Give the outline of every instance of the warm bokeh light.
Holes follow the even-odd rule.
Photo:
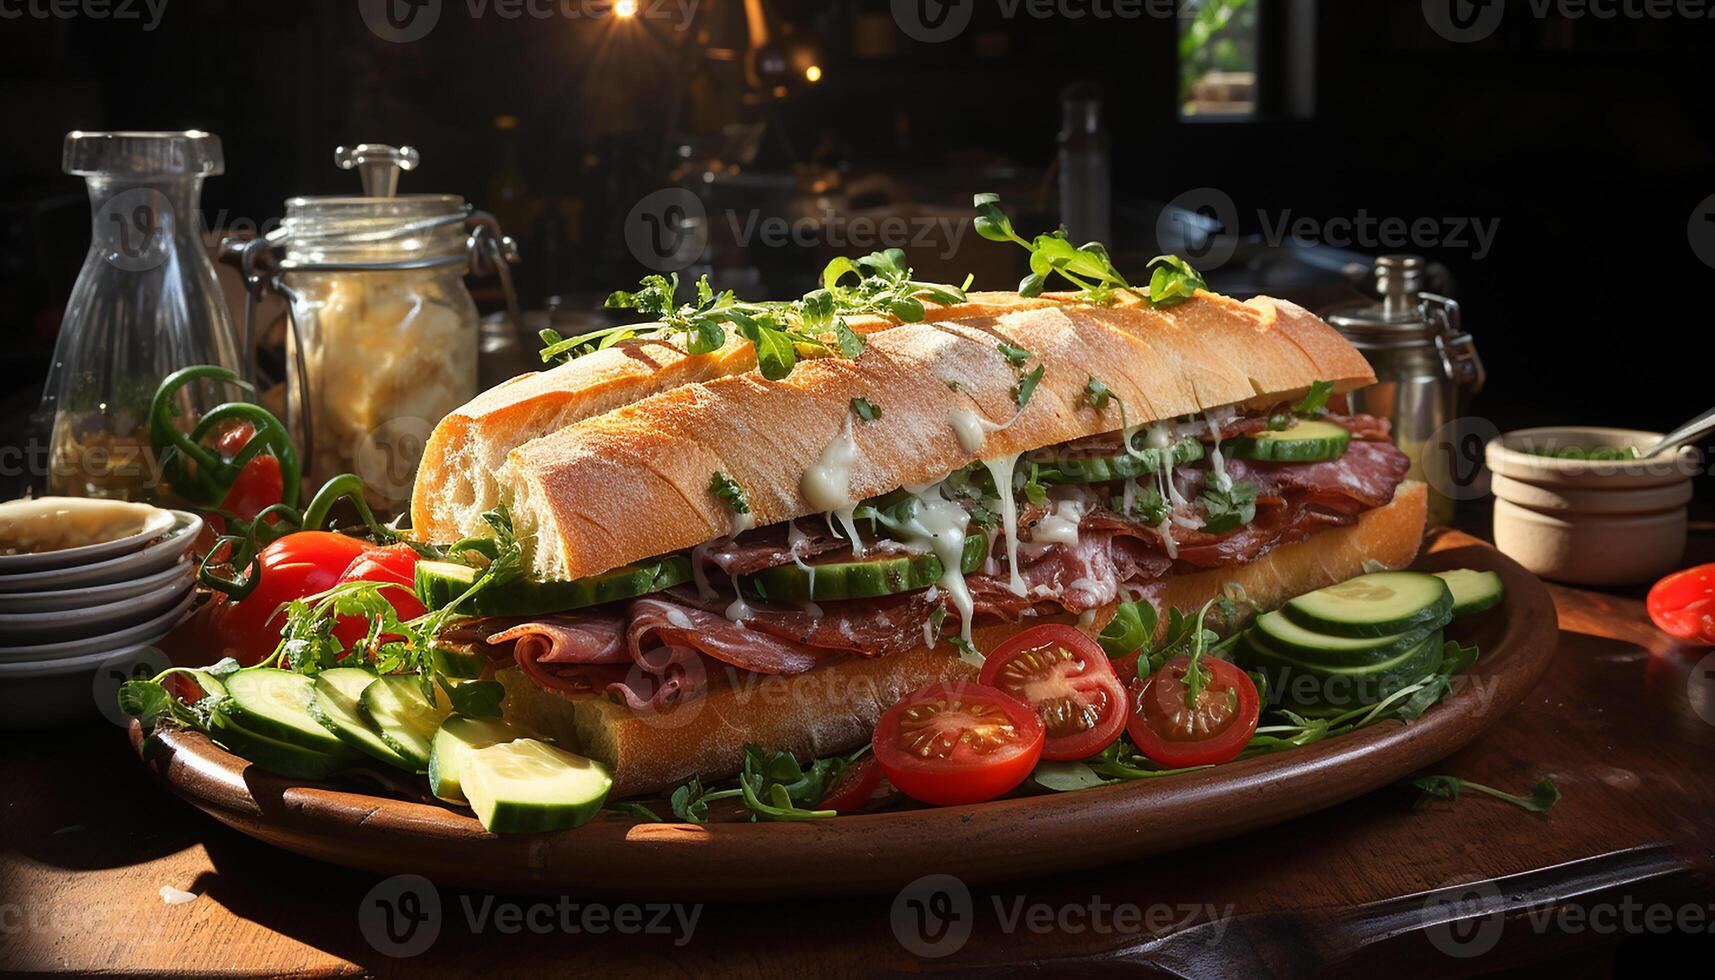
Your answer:
[[[636,0],[617,0],[613,8],[615,16],[621,19],[632,19],[636,14],[638,9]]]
[[[822,77],[822,70],[819,65],[812,64],[805,69],[804,74],[807,81],[814,83],[819,81]]]

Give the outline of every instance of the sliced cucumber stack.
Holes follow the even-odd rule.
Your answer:
[[[223,687],[228,698],[213,716],[211,733],[218,742],[257,765],[286,776],[298,778],[322,778],[362,762],[362,758],[312,716],[306,706],[314,693],[312,680],[303,674],[271,668],[246,668],[218,681],[204,675],[196,679],[207,693]]]
[[[1351,439],[1349,431],[1335,424],[1318,420],[1301,420],[1282,430],[1268,430],[1253,436],[1239,437],[1222,443],[1222,452],[1230,457],[1273,462],[1311,462],[1338,459],[1345,451]]]
[[[1266,676],[1268,694],[1282,706],[1302,714],[1326,714],[1377,703],[1434,672],[1442,662],[1443,636],[1440,630],[1418,635],[1415,643],[1385,659],[1336,667],[1324,662],[1312,663],[1275,651],[1259,633],[1251,633],[1237,648],[1236,660],[1247,669],[1260,671]]]
[[[558,612],[636,597],[681,584],[691,578],[690,559],[683,555],[672,555],[621,567],[600,574],[572,580],[516,580],[485,589],[460,608],[460,612],[483,616],[522,616]],[[470,588],[482,570],[453,562],[421,561],[416,565],[416,592],[427,608],[438,609],[448,605]]]
[[[230,716],[217,713],[214,717],[210,733],[215,740],[231,752],[262,768],[286,777],[305,779],[324,779],[361,762],[360,757],[343,749],[333,754],[304,748],[296,744],[255,734],[239,725]]]
[[[482,826],[495,833],[551,831],[579,826],[598,814],[612,786],[612,776],[602,764],[532,738],[519,738],[465,751],[459,773],[462,789]]]
[[[502,720],[469,718],[457,714],[446,717],[432,739],[428,770],[431,791],[440,799],[462,805],[468,802],[462,788],[461,775],[466,757],[472,751],[516,739],[521,735]]]
[[[1287,602],[1282,611],[1285,618],[1306,629],[1333,636],[1356,637],[1387,637],[1441,627],[1448,621],[1453,605],[1453,596],[1446,583],[1436,576],[1417,572],[1377,572],[1363,575],[1301,595]]]
[[[796,564],[782,565],[739,578],[741,588],[764,600],[797,602],[867,598],[911,592],[931,586],[942,577],[944,570],[939,558],[932,553],[874,558],[800,566]],[[967,536],[961,560],[962,571],[969,573],[980,568],[989,550],[988,538],[978,531]]]
[[[1281,610],[1260,614],[1252,628],[1253,637],[1269,649],[1312,665],[1325,665],[1336,668],[1359,667],[1387,662],[1415,646],[1428,634],[1446,622],[1431,624],[1429,628],[1375,637],[1354,637],[1333,635],[1304,627],[1285,616]]]
[[[1469,569],[1458,569],[1434,573],[1445,582],[1451,591],[1453,616],[1461,616],[1486,610],[1500,603],[1504,597],[1504,588],[1500,576],[1492,571],[1480,571]]]
[[[368,723],[359,710],[359,701],[364,690],[378,679],[376,673],[356,666],[325,669],[313,682],[313,696],[306,702],[309,713],[321,724],[348,745],[378,760],[407,771],[416,771],[417,767],[384,739],[379,731]]]
[[[1036,478],[1043,483],[1104,483],[1156,474],[1163,468],[1165,454],[1168,458],[1168,464],[1174,466],[1199,460],[1204,457],[1204,448],[1198,440],[1186,437],[1163,449],[1150,447],[1138,450],[1137,454],[1123,453],[1107,456],[1052,459],[1041,463]]]
[[[437,686],[433,688],[434,702],[424,696],[419,674],[398,674],[379,677],[364,689],[358,701],[359,713],[389,747],[399,754],[417,772],[427,768],[431,751],[431,740],[442,722],[452,711],[444,692]]]

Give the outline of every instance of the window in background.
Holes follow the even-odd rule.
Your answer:
[[[1255,115],[1257,102],[1258,3],[1254,0],[1186,0],[1179,22],[1180,116],[1190,118],[1247,118]]]

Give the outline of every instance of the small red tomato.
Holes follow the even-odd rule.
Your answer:
[[[1125,724],[1128,709],[1126,692],[1104,652],[1096,642],[1074,627],[1049,623],[1026,629],[1001,645],[987,657],[978,680],[1030,704],[1043,718],[1048,733],[1042,757],[1051,760],[1080,760],[1097,754],[1117,739]]]
[[[360,539],[325,531],[299,531],[280,538],[260,550],[257,585],[245,599],[235,602],[226,599],[213,615],[223,654],[235,657],[241,664],[254,664],[271,653],[278,644],[284,620],[278,609],[285,602],[326,591],[339,581],[342,573],[361,554],[376,547]]]
[[[338,580],[340,584],[356,581],[393,583],[410,587],[414,585],[415,567],[420,555],[408,545],[396,544],[372,549],[355,556]],[[386,589],[381,592],[391,603],[401,620],[408,620],[424,614],[425,608],[412,591],[404,589]],[[333,633],[348,649],[368,632],[369,624],[362,616],[341,617]]]
[[[279,460],[265,451],[247,462],[223,499],[219,508],[245,521],[251,520],[265,508],[282,502],[284,487]],[[216,443],[216,450],[224,460],[233,460],[254,435],[254,428],[245,421],[227,430]],[[225,520],[214,514],[210,519],[217,533],[225,533]]]
[[[1689,568],[1666,576],[1653,586],[1647,595],[1646,606],[1649,617],[1663,631],[1681,640],[1700,645],[1715,645],[1715,564],[1706,564]]]
[[[1199,695],[1191,700],[1185,678],[1190,662],[1188,655],[1172,658],[1136,690],[1127,729],[1142,754],[1160,764],[1173,768],[1217,764],[1231,760],[1243,750],[1256,729],[1260,712],[1259,696],[1254,681],[1241,669],[1227,661],[1205,656],[1198,662],[1211,675]]]
[[[871,752],[843,769],[818,805],[819,809],[830,809],[842,814],[859,810],[875,797],[881,784],[882,772]]]
[[[887,710],[878,721],[873,740],[873,754],[889,781],[900,791],[922,802],[944,806],[990,800],[1017,787],[1032,771],[1041,757],[1045,736],[1043,721],[1031,707],[995,688],[975,683],[949,682],[930,685],[911,694]]]

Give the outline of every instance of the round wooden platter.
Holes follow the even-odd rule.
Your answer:
[[[1230,837],[1322,809],[1392,783],[1462,748],[1518,703],[1541,677],[1556,646],[1556,613],[1549,595],[1535,577],[1485,543],[1455,531],[1435,532],[1417,568],[1489,568],[1501,574],[1507,593],[1503,606],[1455,626],[1451,635],[1480,644],[1480,661],[1448,697],[1410,725],[1391,720],[1311,745],[1185,774],[1066,793],[1020,796],[977,805],[906,810],[801,822],[646,823],[607,813],[575,831],[497,837],[466,813],[433,804],[277,777],[228,753],[197,732],[162,731],[146,739],[134,724],[131,737],[141,756],[175,793],[222,822],[250,836],[305,856],[382,874],[419,873],[442,885],[508,892],[571,893],[660,898],[779,898],[783,896],[886,892],[931,872],[951,873],[974,883],[1074,870]]]

